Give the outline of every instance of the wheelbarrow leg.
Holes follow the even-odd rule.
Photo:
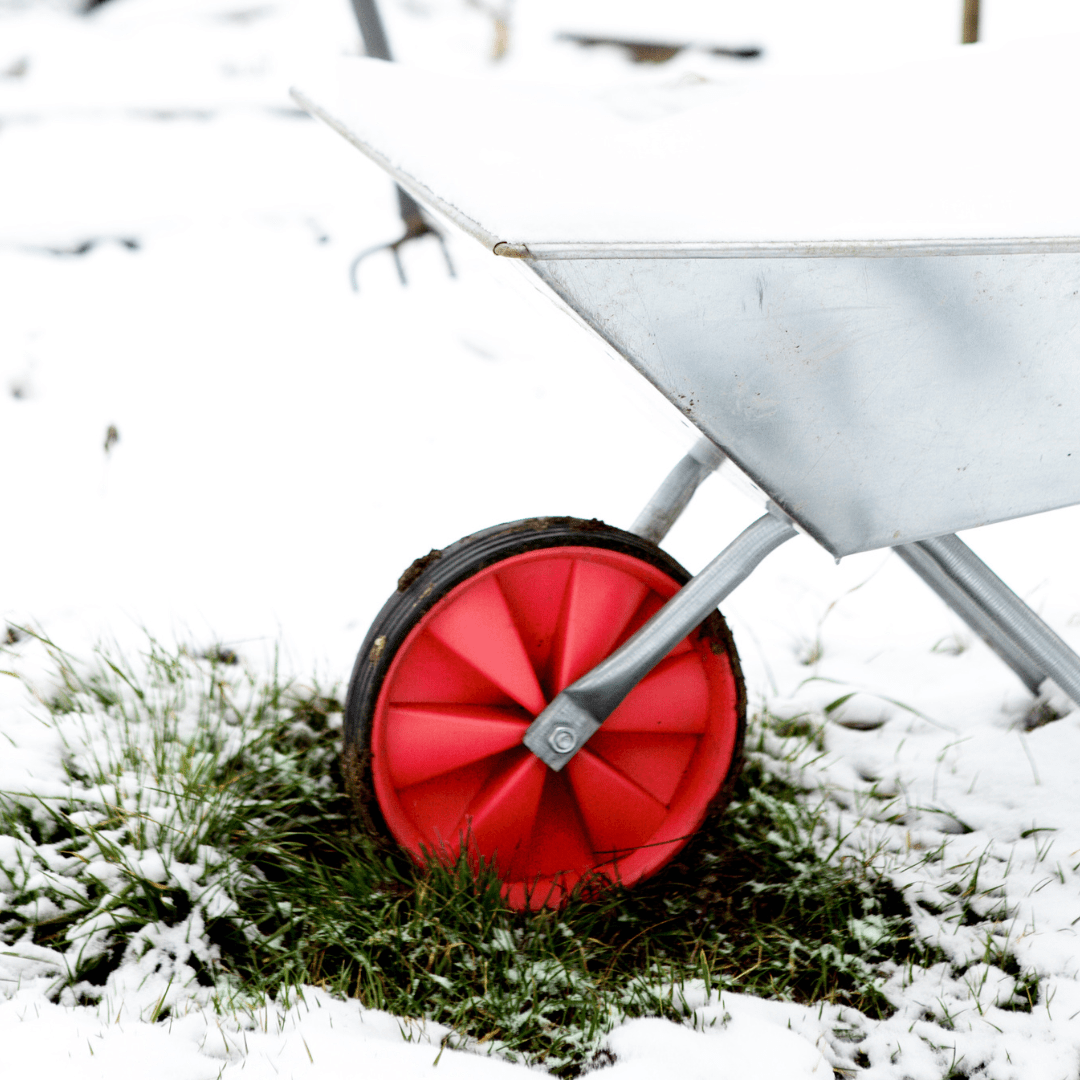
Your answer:
[[[1046,677],[1045,673],[1025,650],[957,583],[918,542],[894,547],[894,551],[942,600],[958,616],[1008,665],[1031,692],[1037,694]]]
[[[558,694],[530,725],[521,741],[554,771],[560,771],[577,753],[628,694],[681,640],[697,627],[721,601],[735,589],[769,553],[796,534],[794,527],[778,511],[765,514],[742,532],[724,551],[669,600],[654,616],[610,656]]]
[[[702,436],[669,474],[630,527],[629,531],[656,544],[660,543],[688,504],[700,483],[721,465],[725,458],[723,452],[708,438]]]
[[[894,548],[898,555],[982,638],[1034,693],[1040,692],[1046,679],[1050,679],[1076,704],[1080,705],[1080,657],[972,551],[955,535],[950,534]]]

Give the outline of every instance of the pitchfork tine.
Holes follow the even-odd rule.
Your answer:
[[[398,240],[374,246],[360,253],[350,266],[350,280],[354,292],[359,292],[358,269],[361,262],[372,254],[387,249],[392,253],[401,284],[406,287],[407,280],[399,252],[402,245],[410,241],[428,235],[434,235],[440,244],[451,278],[456,276],[445,239],[441,232],[425,218],[419,204],[398,185],[397,190],[400,215],[405,225],[405,232]],[[367,55],[371,57],[388,61],[392,59],[384,28],[374,0],[352,0]]]

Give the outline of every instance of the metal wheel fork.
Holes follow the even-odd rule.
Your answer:
[[[560,771],[578,752],[631,691],[664,656],[740,584],[765,557],[797,532],[786,515],[770,502],[768,512],[749,527],[614,653],[557,695],[528,728],[522,742],[553,770]],[[1046,697],[1053,684],[1080,707],[1080,657],[955,535],[949,534],[892,549],[998,654],[1032,692]],[[658,544],[681,513],[703,479],[721,464],[725,455],[705,437],[675,467],[635,521],[631,531]],[[1029,716],[1029,727],[1042,720],[1030,720],[1038,711],[1038,701]]]
[[[633,688],[776,548],[797,533],[780,509],[770,506],[769,512],[752,524],[614,653],[557,695],[528,728],[523,738],[523,744],[554,771],[560,771],[580,750]],[[702,480],[723,461],[723,454],[708,440],[703,438],[672,472],[634,523],[633,531],[655,541],[663,538]]]
[[[1038,698],[1027,718],[1029,728],[1047,721],[1044,704],[1056,687],[1080,708],[1080,657],[957,536],[949,534],[892,548],[896,553],[999,657]],[[658,544],[688,503],[700,481],[723,462],[724,454],[709,440],[703,437],[673,470],[630,529]]]

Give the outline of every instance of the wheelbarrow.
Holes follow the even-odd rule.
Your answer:
[[[973,49],[875,75],[700,90],[700,100],[633,116],[612,100],[446,78],[366,60],[347,61],[336,96],[293,91],[297,100],[379,164],[413,197],[502,257],[514,260],[657,388],[701,434],[628,530],[571,518],[540,518],[491,527],[414,562],[371,627],[352,672],[346,709],[345,772],[352,797],[371,824],[421,860],[467,857],[496,865],[508,904],[521,909],[562,903],[572,892],[637,882],[660,870],[727,801],[741,761],[746,702],[735,645],[716,607],[774,549],[801,532],[836,556],[891,547],[998,655],[1035,695],[1053,687],[1080,704],[1080,658],[955,535],[957,531],[1080,502],[1080,210],[1074,187],[1080,158],[1068,111],[1080,88],[1072,41],[990,52]],[[721,464],[744,475],[760,494],[765,513],[693,578],[658,546],[702,480]]]

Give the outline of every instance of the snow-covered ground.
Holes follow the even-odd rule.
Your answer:
[[[77,655],[104,638],[135,649],[151,634],[203,648],[221,642],[258,669],[281,650],[290,669],[328,684],[343,681],[368,623],[412,558],[492,523],[543,514],[570,514],[625,525],[695,436],[650,389],[530,286],[517,268],[452,235],[453,279],[430,240],[405,250],[409,287],[401,288],[388,255],[363,263],[357,295],[347,279],[353,255],[400,232],[392,186],[346,143],[297,112],[286,91],[359,47],[347,0],[112,0],[85,18],[61,0],[2,0],[0,21],[0,617],[37,628]],[[892,875],[927,900],[920,932],[966,972],[956,980],[948,964],[890,987],[900,1010],[890,1022],[735,997],[694,1002],[700,1021],[732,1016],[706,1033],[638,1020],[613,1033],[613,1079],[679,1070],[688,1076],[826,1076],[815,1042],[835,1065],[856,1064],[835,1029],[857,1031],[866,1076],[940,1077],[954,1058],[990,1077],[1075,1077],[1080,1060],[1079,797],[1072,773],[1080,752],[1080,715],[1025,733],[1021,721],[1031,701],[1012,675],[890,554],[857,555],[838,564],[802,538],[774,554],[726,604],[755,704],[822,720],[827,754],[804,775],[836,793],[853,850],[880,842]],[[958,34],[960,3],[652,3],[516,2],[504,58],[491,60],[497,26],[485,7],[460,0],[385,0],[390,42],[403,61],[509,79],[633,86],[762,78],[772,69],[867,68],[892,56],[947,50]],[[167,1076],[428,1075],[442,1032],[404,1043],[397,1021],[314,991],[238,1025],[197,1010],[168,1027],[50,1003],[37,992],[0,981],[4,1060],[41,1076],[136,1076],[150,1059]],[[1072,509],[984,529],[966,538],[1074,647],[1080,648],[1080,511]],[[1040,975],[1040,999],[1031,1013],[999,1009],[1015,989],[993,964],[980,969],[986,931],[935,918],[945,888],[981,856],[983,880],[1020,965]],[[695,571],[759,512],[742,493],[710,479],[665,545]],[[748,64],[688,49],[661,67],[629,65],[620,51],[558,42],[559,31],[765,47],[765,60]],[[992,42],[1080,28],[1080,6],[1060,0],[984,0],[984,38]],[[26,739],[6,753],[5,784],[53,767]],[[511,1074],[522,1067],[445,1050],[438,1071]],[[23,696],[14,679],[0,679],[0,729],[13,740]],[[945,845],[937,863],[918,857]]]

